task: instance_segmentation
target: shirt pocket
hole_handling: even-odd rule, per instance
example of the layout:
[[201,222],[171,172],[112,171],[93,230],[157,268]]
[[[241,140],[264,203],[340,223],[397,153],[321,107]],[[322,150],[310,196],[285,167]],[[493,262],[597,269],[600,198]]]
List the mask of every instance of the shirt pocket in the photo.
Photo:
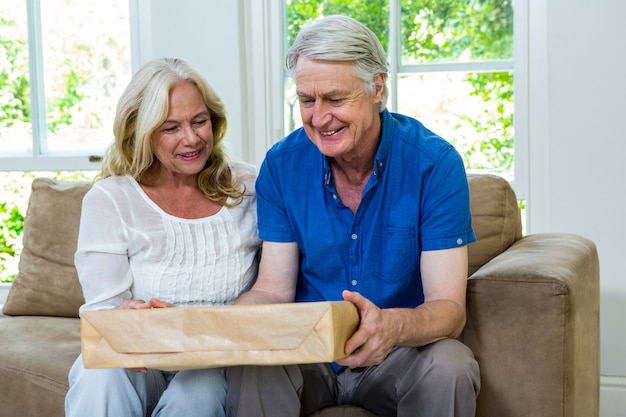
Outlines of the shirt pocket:
[[415,274],[418,266],[418,255],[417,234],[414,227],[402,228],[386,227],[388,228],[377,228],[373,230],[372,239],[369,256],[366,256],[365,266],[366,271],[370,271],[374,276],[387,282],[396,282],[401,281]]

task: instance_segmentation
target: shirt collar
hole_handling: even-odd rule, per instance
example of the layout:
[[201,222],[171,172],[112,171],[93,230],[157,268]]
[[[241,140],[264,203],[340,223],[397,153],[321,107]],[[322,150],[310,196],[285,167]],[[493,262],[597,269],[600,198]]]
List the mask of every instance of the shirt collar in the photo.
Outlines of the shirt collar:
[[381,138],[378,150],[375,157],[373,171],[374,175],[379,176],[381,170],[386,168],[389,157],[393,135],[394,123],[391,113],[386,109],[380,113],[381,123]]
[[[375,158],[373,169],[373,174],[378,177],[380,173],[386,166],[391,146],[393,131],[393,118],[389,111],[386,109],[380,113],[381,123],[381,140]],[[323,165],[324,185],[327,187],[331,185],[332,181],[332,172],[330,168],[329,158],[322,155],[323,157]]]

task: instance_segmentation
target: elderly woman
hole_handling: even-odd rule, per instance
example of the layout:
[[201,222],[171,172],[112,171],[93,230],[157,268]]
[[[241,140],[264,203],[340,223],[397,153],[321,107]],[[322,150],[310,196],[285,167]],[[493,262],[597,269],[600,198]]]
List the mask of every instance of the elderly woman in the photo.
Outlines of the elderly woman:
[[[256,226],[255,168],[247,164],[228,162],[223,141],[227,123],[223,103],[201,75],[182,60],[165,58],[148,62],[135,74],[119,101],[114,126],[115,139],[104,159],[101,175],[84,199],[75,262],[86,301],[80,311],[103,309],[132,309],[229,304],[252,285],[257,273],[257,255],[260,246]],[[224,368],[185,370],[173,373],[150,369],[85,369],[79,356],[70,373],[69,380],[70,388],[66,398],[66,416],[114,417],[175,416],[225,416],[226,385]]]

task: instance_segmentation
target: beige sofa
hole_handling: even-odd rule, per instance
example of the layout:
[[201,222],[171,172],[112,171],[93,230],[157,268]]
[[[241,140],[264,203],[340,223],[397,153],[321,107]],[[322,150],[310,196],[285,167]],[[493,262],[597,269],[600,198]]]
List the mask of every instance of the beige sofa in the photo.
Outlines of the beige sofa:
[[[467,324],[461,339],[474,351],[481,368],[482,389],[478,399],[477,417],[597,417],[599,396],[599,269],[596,247],[591,241],[579,236],[559,233],[522,236],[520,213],[515,195],[507,182],[499,177],[487,175],[469,175],[473,221],[478,240],[469,246],[470,260],[467,301]],[[0,320],[0,417],[62,417],[68,370],[80,351],[78,308],[83,301],[73,262],[82,197],[91,185],[38,179],[34,182],[24,230],[24,249],[20,261],[18,275],[11,289]],[[352,407],[336,407],[318,412],[314,416],[372,416],[367,411]]]

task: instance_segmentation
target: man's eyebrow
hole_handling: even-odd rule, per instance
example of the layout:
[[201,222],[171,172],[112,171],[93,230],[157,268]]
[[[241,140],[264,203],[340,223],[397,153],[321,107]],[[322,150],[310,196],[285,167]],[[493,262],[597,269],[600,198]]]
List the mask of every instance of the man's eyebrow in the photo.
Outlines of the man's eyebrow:
[[[329,91],[319,95],[321,98],[325,99],[337,97],[341,97],[347,95],[346,91],[335,89],[330,91]],[[299,97],[306,97],[308,98],[316,96],[316,94],[310,94],[297,90],[296,91],[296,95]]]

